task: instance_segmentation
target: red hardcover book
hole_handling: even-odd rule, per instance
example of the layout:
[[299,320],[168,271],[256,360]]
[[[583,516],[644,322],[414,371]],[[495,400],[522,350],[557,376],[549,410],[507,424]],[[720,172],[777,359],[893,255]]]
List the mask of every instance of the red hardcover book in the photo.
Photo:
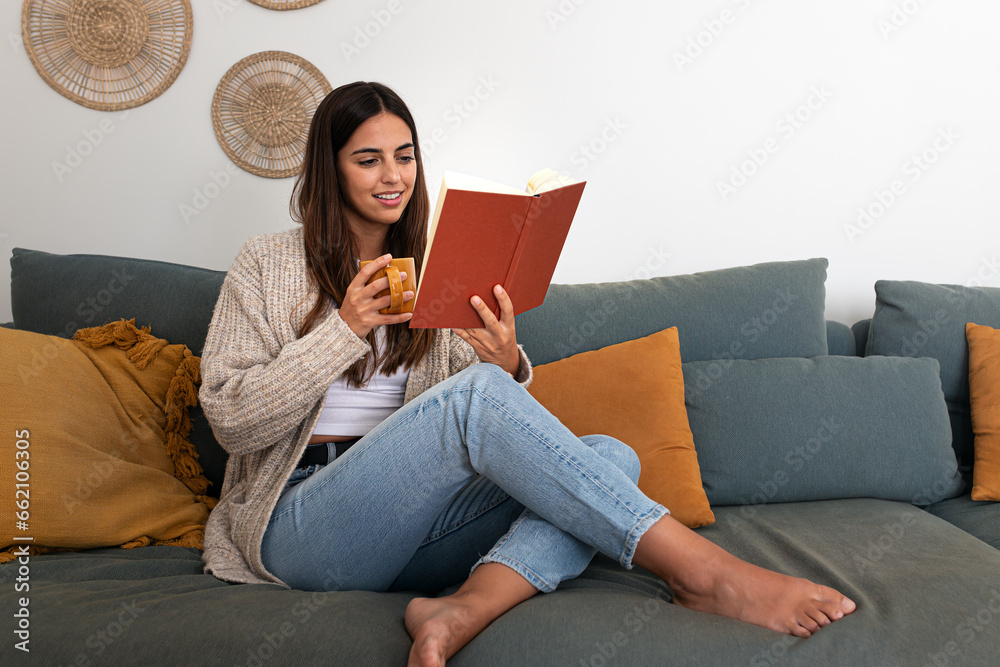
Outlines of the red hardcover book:
[[419,274],[410,328],[475,328],[484,326],[480,316],[470,303],[472,295],[479,295],[499,320],[500,308],[492,287],[499,283],[509,295],[516,315],[542,304],[586,183],[575,181],[546,168],[531,177],[527,192],[483,179],[446,171],[430,228],[428,244]]

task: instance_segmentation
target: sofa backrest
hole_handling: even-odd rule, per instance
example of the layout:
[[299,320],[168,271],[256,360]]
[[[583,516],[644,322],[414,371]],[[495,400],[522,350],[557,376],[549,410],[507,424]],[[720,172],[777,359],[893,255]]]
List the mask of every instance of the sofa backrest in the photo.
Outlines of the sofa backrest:
[[[853,337],[847,325],[824,320],[824,285],[827,263],[824,258],[801,261],[768,263],[691,275],[599,284],[551,285],[546,303],[517,317],[518,338],[536,365],[638,337],[678,324],[685,360],[785,356],[854,355]],[[172,343],[183,343],[200,355],[225,272],[145,259],[86,254],[66,256],[15,247],[11,261],[13,326],[20,329],[68,337],[80,328],[134,317],[138,326],[150,326],[153,334]],[[194,408],[191,438],[211,486],[208,493],[217,495],[221,489],[227,455],[217,443],[200,408]]]
[[168,341],[187,345],[196,355],[200,355],[225,272],[159,261],[88,254],[60,255],[14,247],[11,262],[11,300],[13,319],[16,328],[69,338],[78,329],[121,319],[135,319],[136,326],[151,326],[153,334]]
[[809,357],[828,354],[825,300],[826,259],[819,258],[801,261],[775,262],[676,276],[594,284],[550,285],[544,304],[516,317],[517,338],[536,365],[649,335],[677,325],[682,358],[687,361],[781,357]]

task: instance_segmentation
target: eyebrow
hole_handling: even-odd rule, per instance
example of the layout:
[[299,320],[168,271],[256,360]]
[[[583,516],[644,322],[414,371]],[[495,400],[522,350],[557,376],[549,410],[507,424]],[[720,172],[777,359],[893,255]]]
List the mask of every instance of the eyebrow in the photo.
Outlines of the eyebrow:
[[[352,152],[351,156],[352,155],[367,153],[372,153],[381,154],[384,152],[382,150],[377,148],[365,147]],[[395,152],[414,147],[414,143],[405,143],[396,148]]]

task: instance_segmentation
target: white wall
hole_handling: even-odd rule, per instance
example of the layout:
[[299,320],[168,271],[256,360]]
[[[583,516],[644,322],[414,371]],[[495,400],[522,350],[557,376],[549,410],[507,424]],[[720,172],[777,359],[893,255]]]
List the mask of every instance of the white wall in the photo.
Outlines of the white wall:
[[[436,129],[446,140],[425,152],[432,200],[446,167],[517,185],[545,165],[590,182],[554,278],[556,282],[601,282],[646,275],[668,275],[768,261],[823,256],[829,258],[828,317],[850,323],[872,314],[876,278],[1000,286],[998,217],[1000,166],[1000,4],[992,0],[839,0],[729,0],[660,2],[581,0],[434,1],[332,0],[298,11],[272,12],[243,0],[194,0],[194,43],[186,67],[164,96],[129,112],[103,113],[74,104],[46,86],[20,46],[20,2],[6,2],[0,13],[0,70],[3,75],[0,255],[17,246],[54,252],[126,255],[226,270],[244,238],[289,227],[288,201],[293,179],[269,180],[240,171],[221,191],[211,185],[229,162],[213,135],[209,109],[216,84],[232,64],[250,53],[274,49],[295,52],[320,68],[333,85],[360,79],[381,81],[396,89],[410,105],[426,145]],[[346,57],[343,49],[379,15],[392,18],[361,51]],[[878,210],[877,192],[890,191],[896,180],[897,196],[880,217],[853,229],[861,206]],[[54,163],[67,163],[67,152],[99,136],[100,141],[73,171],[57,175]],[[753,154],[765,162],[724,197],[719,188]],[[187,222],[180,212],[206,190],[216,197]],[[11,319],[7,272],[0,289],[0,322]],[[912,161],[925,153],[936,161],[922,169]],[[110,117],[114,131],[101,135],[99,125]]]

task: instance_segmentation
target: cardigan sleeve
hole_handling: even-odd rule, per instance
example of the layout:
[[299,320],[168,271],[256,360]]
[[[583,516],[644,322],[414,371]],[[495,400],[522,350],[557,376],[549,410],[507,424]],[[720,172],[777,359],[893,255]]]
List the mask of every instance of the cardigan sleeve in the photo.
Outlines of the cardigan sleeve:
[[369,352],[369,343],[354,334],[335,309],[304,337],[283,342],[270,323],[281,316],[269,310],[269,304],[292,298],[291,294],[265,294],[265,281],[261,262],[251,239],[241,249],[225,279],[212,318],[202,355],[199,399],[218,442],[231,454],[244,454],[271,446],[299,427],[327,390],[332,381]]

